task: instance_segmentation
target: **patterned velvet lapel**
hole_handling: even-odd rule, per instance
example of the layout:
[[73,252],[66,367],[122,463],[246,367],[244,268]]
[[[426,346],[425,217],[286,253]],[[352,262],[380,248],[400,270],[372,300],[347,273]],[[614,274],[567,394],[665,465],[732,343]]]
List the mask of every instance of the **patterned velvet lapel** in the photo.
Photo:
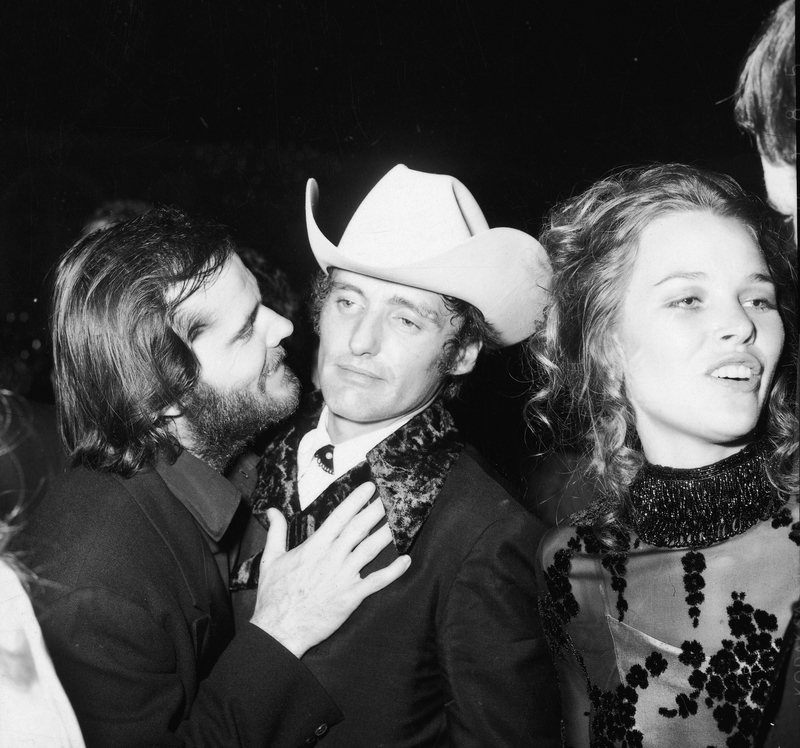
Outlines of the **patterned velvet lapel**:
[[[292,425],[275,439],[265,452],[259,467],[259,480],[250,501],[254,514],[264,526],[268,528],[267,509],[273,507],[282,511],[289,524],[288,546],[292,548],[304,541],[357,486],[366,481],[373,481],[387,514],[387,519],[398,553],[406,553],[429,514],[448,474],[463,449],[463,442],[448,412],[438,400],[367,453],[366,460],[338,479],[315,501],[301,512],[297,490],[297,453],[301,437],[316,425],[322,406],[320,396],[316,392],[309,408],[293,421]],[[252,585],[258,564],[255,558],[242,565],[242,569],[233,575],[238,579],[235,588]]]

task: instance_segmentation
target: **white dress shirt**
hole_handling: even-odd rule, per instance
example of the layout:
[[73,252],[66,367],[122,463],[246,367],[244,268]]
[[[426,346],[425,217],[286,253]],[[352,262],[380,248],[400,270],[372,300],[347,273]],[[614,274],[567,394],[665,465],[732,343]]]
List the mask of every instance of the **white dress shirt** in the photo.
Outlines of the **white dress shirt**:
[[423,406],[375,430],[335,445],[333,457],[334,470],[332,474],[323,470],[314,456],[317,450],[333,443],[327,429],[329,410],[327,406],[323,407],[317,426],[306,434],[300,441],[297,457],[298,465],[298,492],[301,509],[306,509],[332,483],[364,460],[368,452],[419,413],[429,406],[431,402],[426,402]]

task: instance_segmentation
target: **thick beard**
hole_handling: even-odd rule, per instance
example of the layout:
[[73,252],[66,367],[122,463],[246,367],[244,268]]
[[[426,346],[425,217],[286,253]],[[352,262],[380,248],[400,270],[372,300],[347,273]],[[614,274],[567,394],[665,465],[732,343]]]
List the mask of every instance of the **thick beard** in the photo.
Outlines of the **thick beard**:
[[286,392],[280,396],[271,395],[266,390],[266,365],[259,382],[259,394],[246,390],[238,389],[229,391],[220,389],[199,380],[191,391],[184,398],[182,411],[192,436],[192,443],[189,451],[222,473],[234,457],[241,453],[248,442],[260,432],[291,415],[297,407],[300,388],[297,376],[286,366],[282,385]]

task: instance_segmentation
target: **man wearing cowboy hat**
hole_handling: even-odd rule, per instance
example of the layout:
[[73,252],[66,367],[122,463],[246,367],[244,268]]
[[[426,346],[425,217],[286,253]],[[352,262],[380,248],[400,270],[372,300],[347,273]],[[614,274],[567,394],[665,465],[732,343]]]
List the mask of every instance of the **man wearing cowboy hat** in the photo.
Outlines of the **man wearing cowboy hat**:
[[[338,632],[304,656],[303,661],[339,705],[345,718],[325,736],[325,745],[372,748],[376,746],[543,746],[557,743],[558,706],[551,701],[557,690],[537,610],[534,558],[542,527],[516,503],[466,448],[443,402],[473,368],[481,348],[513,345],[529,335],[540,315],[550,269],[542,247],[527,234],[508,228],[490,229],[472,195],[453,177],[421,173],[401,165],[392,169],[369,193],[352,218],[338,247],[326,239],[316,224],[317,182],[308,180],[306,214],[311,247],[322,270],[312,301],[319,338],[318,373],[321,391],[264,453],[252,502],[254,514],[265,526],[267,508],[279,508],[288,520],[290,548],[312,534],[355,485],[372,480],[385,507],[394,542],[372,562],[377,569],[404,553],[413,557],[410,572],[392,586],[368,599]],[[258,557],[238,569],[233,588],[256,584]]]

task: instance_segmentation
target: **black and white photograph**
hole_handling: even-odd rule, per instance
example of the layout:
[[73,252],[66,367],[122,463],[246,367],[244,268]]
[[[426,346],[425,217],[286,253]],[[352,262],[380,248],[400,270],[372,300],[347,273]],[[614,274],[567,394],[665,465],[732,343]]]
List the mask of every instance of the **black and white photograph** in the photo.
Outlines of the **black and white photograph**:
[[318,745],[329,748],[789,748],[800,734],[800,510],[798,503],[798,392],[795,0],[605,0],[65,0],[5,4],[0,18],[0,748],[297,748]]

